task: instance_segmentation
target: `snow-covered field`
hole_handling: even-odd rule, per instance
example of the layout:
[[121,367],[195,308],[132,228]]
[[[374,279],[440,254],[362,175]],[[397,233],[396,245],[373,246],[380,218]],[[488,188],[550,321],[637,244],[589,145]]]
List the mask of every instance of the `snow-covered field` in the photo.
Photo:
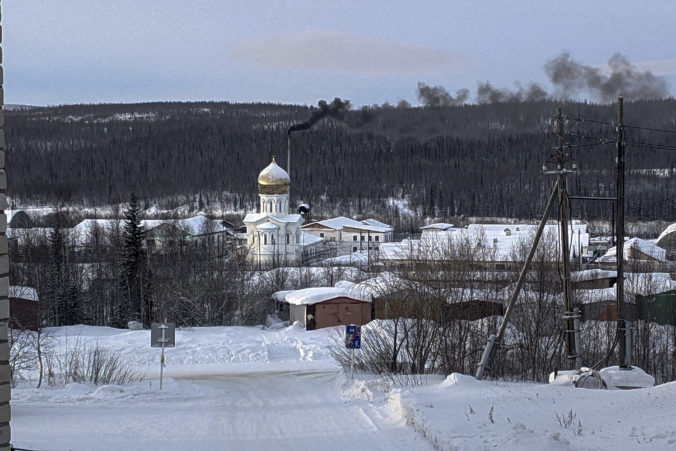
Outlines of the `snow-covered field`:
[[74,326],[48,330],[56,347],[96,344],[120,350],[133,366],[147,375],[144,381],[124,386],[76,384],[36,389],[28,383],[12,390],[12,443],[18,448],[60,450],[185,450],[332,450],[516,449],[520,450],[635,449],[676,449],[676,383],[633,391],[587,390],[559,385],[483,382],[458,374],[433,378],[423,387],[400,387],[374,375],[356,374],[354,382],[332,360],[328,346],[341,329],[309,331],[294,326],[277,328],[231,327],[196,328],[176,331],[176,347],[168,349],[163,390],[159,391],[159,349],[149,347],[150,331],[120,330],[102,327]]

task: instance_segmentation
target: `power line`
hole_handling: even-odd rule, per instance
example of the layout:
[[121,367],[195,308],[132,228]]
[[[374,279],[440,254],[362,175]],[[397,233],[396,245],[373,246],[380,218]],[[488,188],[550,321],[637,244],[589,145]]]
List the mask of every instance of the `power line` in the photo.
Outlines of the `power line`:
[[[674,134],[676,134],[676,130],[672,130],[655,128],[632,125],[623,124],[623,128],[628,128],[642,130]],[[581,118],[577,118],[565,116],[564,119],[579,122],[585,122],[604,125],[609,126],[617,126],[617,124],[613,122],[601,121]]]
[[630,128],[644,130],[659,132],[667,133],[676,134],[676,130],[672,130],[660,129],[645,127],[628,125],[624,125],[625,128]]
[[676,146],[665,145],[661,144],[653,144],[645,143],[633,142],[629,142],[625,141],[625,144],[639,146],[653,148],[667,150],[676,150]]

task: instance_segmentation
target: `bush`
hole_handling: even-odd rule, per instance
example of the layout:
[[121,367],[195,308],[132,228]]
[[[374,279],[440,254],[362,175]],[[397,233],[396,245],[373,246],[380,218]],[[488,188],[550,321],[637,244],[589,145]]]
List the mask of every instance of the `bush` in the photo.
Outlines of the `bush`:
[[48,354],[45,358],[47,370],[48,381],[50,385],[74,383],[92,383],[96,385],[117,384],[124,384],[136,382],[143,379],[143,375],[137,372],[127,361],[123,360],[119,350],[112,350],[104,346],[97,344],[93,346],[82,346],[79,337],[73,346],[66,346],[65,352]]

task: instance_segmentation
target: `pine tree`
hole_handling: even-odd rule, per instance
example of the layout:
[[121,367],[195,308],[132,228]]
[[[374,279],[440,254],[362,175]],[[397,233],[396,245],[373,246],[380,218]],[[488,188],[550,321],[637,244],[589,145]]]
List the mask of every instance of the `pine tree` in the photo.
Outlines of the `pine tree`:
[[82,322],[82,318],[79,291],[69,265],[67,242],[67,232],[63,222],[63,213],[58,209],[55,215],[55,223],[49,234],[49,253],[45,307],[43,311],[44,317],[49,324],[56,326],[77,324]]
[[44,318],[48,324],[55,326],[60,326],[65,324],[65,319],[67,308],[67,293],[68,281],[65,262],[66,254],[64,232],[61,221],[61,214],[57,211],[56,218],[56,222],[49,235],[49,257],[47,277],[47,286],[45,304],[46,308],[43,311]]
[[141,212],[135,193],[132,193],[128,209],[125,214],[125,221],[123,235],[123,245],[121,255],[121,269],[119,285],[121,300],[114,322],[117,327],[124,327],[132,320],[141,322],[147,326],[151,317],[150,312],[145,312],[149,307],[147,289],[150,285],[146,251],[143,247],[143,243],[145,232],[140,220]]

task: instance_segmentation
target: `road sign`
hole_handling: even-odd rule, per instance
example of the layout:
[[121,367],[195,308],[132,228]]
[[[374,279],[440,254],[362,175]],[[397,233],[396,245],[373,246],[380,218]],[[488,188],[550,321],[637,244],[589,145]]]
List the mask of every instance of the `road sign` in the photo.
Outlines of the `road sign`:
[[163,369],[165,366],[165,358],[164,351],[165,347],[175,347],[175,323],[151,323],[151,347],[158,347],[162,349],[160,361],[160,390],[162,389],[163,377]]
[[361,326],[356,325],[346,325],[345,345],[347,349],[361,349]]
[[175,323],[152,323],[151,328],[151,347],[175,347]]

